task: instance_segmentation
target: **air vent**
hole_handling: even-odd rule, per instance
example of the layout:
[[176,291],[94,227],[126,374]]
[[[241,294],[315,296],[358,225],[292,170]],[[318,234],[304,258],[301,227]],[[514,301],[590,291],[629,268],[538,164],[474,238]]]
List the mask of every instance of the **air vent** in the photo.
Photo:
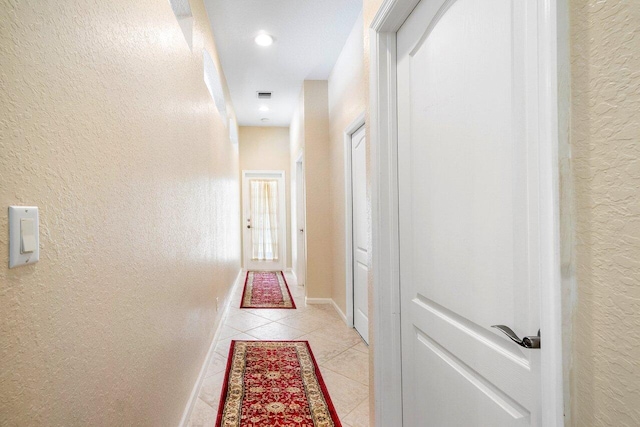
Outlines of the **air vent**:
[[260,99],[271,99],[272,95],[272,92],[257,91],[257,98]]

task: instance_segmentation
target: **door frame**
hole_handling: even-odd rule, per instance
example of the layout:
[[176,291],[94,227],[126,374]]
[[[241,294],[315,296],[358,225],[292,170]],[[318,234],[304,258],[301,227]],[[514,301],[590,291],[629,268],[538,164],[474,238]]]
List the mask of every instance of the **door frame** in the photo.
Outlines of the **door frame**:
[[343,135],[344,147],[345,195],[345,273],[346,295],[346,322],[349,327],[354,327],[354,312],[353,307],[354,301],[353,262],[353,199],[352,176],[352,137],[361,127],[365,125],[365,113],[363,110],[346,128]]
[[[420,0],[384,0],[370,26],[370,119],[371,127],[369,136],[372,176],[373,302],[373,353],[375,418],[378,425],[402,425],[401,343],[399,255],[398,201],[396,55],[396,34]],[[539,29],[538,52],[540,60],[539,76],[540,134],[540,164],[541,188],[547,197],[540,197],[541,228],[548,231],[541,235],[541,268],[540,273],[541,329],[544,335],[541,351],[541,387],[542,425],[552,427],[564,426],[564,388],[563,377],[560,239],[559,184],[559,141],[564,136],[569,105],[564,93],[559,93],[558,81],[566,81],[569,63],[567,45],[568,35],[567,0],[538,0]],[[444,7],[455,1],[449,0]]]
[[245,197],[250,197],[249,178],[255,178],[276,179],[280,182],[278,193],[278,206],[281,213],[279,216],[279,231],[281,239],[279,246],[280,253],[279,256],[278,267],[271,270],[276,271],[285,271],[287,264],[287,244],[286,240],[287,234],[287,229],[286,190],[286,174],[284,170],[242,170],[242,221],[241,225],[242,229],[243,265],[245,270],[252,270],[248,264],[250,261],[250,248],[246,247],[245,243],[246,223],[247,213],[245,203]]
[[[295,252],[296,265],[292,265],[292,272],[296,279],[296,284],[306,286],[307,264],[306,231],[306,193],[305,180],[306,176],[304,155],[304,151],[302,148],[298,153],[293,164],[294,170],[292,173],[292,217],[291,221],[292,245],[292,258],[294,248]],[[301,261],[299,255],[300,247],[298,244],[298,237],[300,232],[301,226],[298,222],[298,217],[300,209],[304,218],[302,237],[303,242],[302,249],[304,256]],[[298,172],[298,163],[302,170],[302,183],[300,182]],[[302,195],[301,206],[298,205],[298,191],[301,191]],[[304,264],[303,272],[305,277],[300,277],[300,263]],[[294,234],[295,236],[295,244],[294,241]]]

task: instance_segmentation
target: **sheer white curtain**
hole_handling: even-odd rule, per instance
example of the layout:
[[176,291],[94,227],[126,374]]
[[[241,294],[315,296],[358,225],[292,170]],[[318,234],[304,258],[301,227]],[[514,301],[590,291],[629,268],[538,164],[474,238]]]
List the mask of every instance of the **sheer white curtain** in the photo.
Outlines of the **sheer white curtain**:
[[278,260],[279,248],[278,243],[278,214],[277,210],[278,202],[278,182],[275,180],[261,180],[255,179],[250,181],[251,207],[252,252],[252,260],[269,261]]

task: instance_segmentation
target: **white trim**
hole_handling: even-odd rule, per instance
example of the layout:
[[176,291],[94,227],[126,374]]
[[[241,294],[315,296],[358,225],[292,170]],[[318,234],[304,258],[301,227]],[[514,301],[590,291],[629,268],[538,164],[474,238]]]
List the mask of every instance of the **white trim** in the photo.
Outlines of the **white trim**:
[[305,303],[308,305],[320,305],[331,304],[333,300],[330,298],[313,298],[305,297]]
[[544,343],[541,347],[541,387],[542,425],[552,427],[564,426],[564,402],[562,324],[562,288],[560,246],[559,153],[559,118],[568,116],[561,109],[569,109],[569,104],[559,104],[562,100],[558,92],[558,80],[564,71],[559,67],[568,65],[568,50],[562,53],[567,57],[559,58],[558,44],[565,42],[558,37],[566,37],[563,26],[569,24],[558,20],[558,8],[566,5],[566,0],[545,0],[539,2],[538,13],[540,18],[539,25],[538,53],[540,58],[539,81],[540,92],[539,97],[540,115],[538,128],[540,140],[540,186],[546,194],[553,194],[552,199],[541,197],[540,204],[542,230],[552,230],[551,234],[541,233],[540,237],[541,251],[542,268],[540,273],[541,329],[544,333]]
[[351,325],[350,325],[345,314],[338,306],[335,301],[332,298],[331,303],[333,307],[337,313],[342,319],[348,327],[353,327],[352,323]]
[[382,34],[387,33],[395,36],[395,34],[400,28],[404,22],[419,2],[421,0],[385,0],[383,4],[380,7],[371,24],[371,29],[376,33]]
[[[242,253],[243,261],[243,266],[246,270],[267,269],[275,271],[284,271],[288,262],[287,255],[287,235],[286,231],[287,217],[288,213],[286,207],[286,193],[288,189],[286,186],[286,172],[283,170],[242,170],[242,219],[241,234],[243,249]],[[250,248],[245,247],[245,221],[248,215],[247,206],[245,206],[245,198],[250,197],[247,177],[270,178],[276,178],[279,182],[278,204],[279,210],[285,214],[280,216],[279,220],[280,240],[280,251],[278,263],[274,262],[272,267],[269,268],[253,266],[250,256]]]
[[338,306],[335,301],[331,298],[313,298],[305,297],[305,303],[308,305],[331,305],[344,322],[350,327],[354,327],[352,325],[348,325],[347,318],[345,314]]
[[398,220],[397,166],[396,139],[397,135],[395,118],[396,110],[396,41],[395,32],[403,20],[390,32],[382,32],[386,20],[390,20],[395,9],[389,8],[393,1],[386,1],[374,20],[370,36],[371,43],[370,110],[370,142],[372,193],[372,233],[373,325],[372,330],[374,343],[380,343],[373,346],[373,391],[376,423],[381,426],[402,426],[402,411],[400,299],[399,274]]
[[287,273],[290,273],[293,277],[294,280],[296,284],[296,286],[298,286],[298,282],[297,277],[295,272],[292,268],[288,268],[287,271]]
[[244,270],[241,268],[233,284],[225,297],[225,302],[222,311],[218,311],[218,315],[216,317],[216,330],[203,363],[199,374],[194,385],[190,396],[184,411],[181,421],[179,425],[183,427],[187,426],[193,409],[197,400],[201,386],[205,376],[215,348],[219,340],[219,336],[222,324],[227,315],[233,295],[239,285],[242,281]]
[[[352,179],[352,137],[355,132],[365,125],[365,111],[357,116],[345,130],[343,135],[344,145],[345,195],[345,270],[346,300],[346,315],[345,320],[348,326],[353,327],[354,323],[353,298],[354,289],[353,278],[353,202]],[[345,315],[340,311],[343,316]]]
[[[399,256],[398,233],[396,70],[396,33],[420,0],[385,0],[371,24],[370,37],[371,42],[370,97],[371,129],[370,133],[372,174],[373,296],[374,342],[383,344],[374,346],[374,396],[375,418],[378,425],[402,425]],[[541,350],[542,366],[542,425],[551,427],[564,425],[563,415],[562,326],[559,236],[558,119],[558,66],[567,64],[566,51],[562,51],[563,58],[558,57],[558,6],[564,6],[567,0],[540,0],[538,8],[540,21],[539,55],[540,61],[539,78],[541,115],[540,120],[540,163],[542,187],[555,196],[551,203],[541,199],[542,229],[553,230],[552,234],[541,236],[542,255],[547,257],[545,264],[554,266],[551,271],[541,270],[541,329],[545,331]],[[563,104],[561,114],[570,107]]]
[[[571,153],[570,140],[571,84],[570,41],[570,15],[568,1],[564,0],[558,0],[557,14],[558,84],[558,145],[561,187],[568,194],[572,194],[572,185],[570,173],[570,157]],[[563,323],[563,337],[572,337],[572,321],[576,290],[576,279],[573,273],[562,274],[562,288],[563,298],[561,312]],[[572,202],[571,197],[561,197],[560,201],[562,214],[560,230],[562,252],[567,259],[560,258],[562,262],[569,262],[569,258],[575,243],[575,229],[570,207]],[[570,376],[571,358],[573,347],[572,340],[564,339],[562,349],[563,365],[562,369],[564,394],[564,421],[567,426],[572,425]]]

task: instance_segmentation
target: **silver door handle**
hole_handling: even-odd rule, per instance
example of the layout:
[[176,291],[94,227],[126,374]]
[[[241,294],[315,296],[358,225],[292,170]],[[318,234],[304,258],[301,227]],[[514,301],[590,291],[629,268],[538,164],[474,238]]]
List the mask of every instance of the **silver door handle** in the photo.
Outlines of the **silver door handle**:
[[300,233],[303,233],[304,231],[304,229],[299,229]]
[[538,332],[537,336],[526,336],[522,339],[519,338],[512,329],[504,325],[492,325],[491,327],[499,330],[509,337],[513,341],[517,344],[525,348],[532,348],[530,349],[540,348],[541,343],[540,340],[540,329]]

